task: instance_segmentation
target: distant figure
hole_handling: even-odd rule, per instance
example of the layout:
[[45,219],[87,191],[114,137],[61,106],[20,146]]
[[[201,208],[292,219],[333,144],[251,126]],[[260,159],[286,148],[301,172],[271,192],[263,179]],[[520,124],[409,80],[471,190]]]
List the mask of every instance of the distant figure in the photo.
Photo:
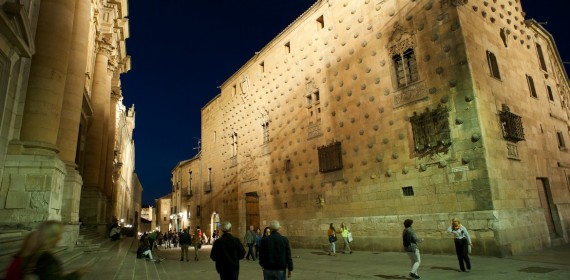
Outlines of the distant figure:
[[201,240],[200,233],[201,233],[200,229],[196,229],[195,233],[192,237],[192,239],[191,243],[194,248],[195,259],[193,260],[197,261],[199,260],[198,255],[198,251],[201,247],[202,243],[202,238]]
[[110,232],[109,235],[111,239],[111,240],[115,241],[120,239],[121,231],[120,227],[118,225],[114,227],[113,227]]
[[255,237],[254,226],[252,225],[250,225],[248,231],[247,229],[246,233],[244,237],[244,240],[248,247],[248,249],[246,257],[247,260],[250,260],[250,255],[253,262],[256,259],[254,254],[253,247],[255,243]]
[[270,227],[265,227],[264,229],[262,238],[264,238],[270,235],[271,234],[271,230]]
[[220,280],[237,280],[239,276],[239,260],[244,258],[246,252],[239,239],[231,235],[231,223],[226,221],[221,224],[221,228],[223,233],[221,237],[214,242],[211,252],[210,257],[216,264],[216,269],[220,276]]
[[412,228],[413,220],[409,219],[405,219],[404,224],[405,228],[402,234],[403,242],[404,247],[411,262],[411,270],[409,276],[415,279],[419,279],[421,277],[416,273],[420,265],[421,260],[420,259],[420,252],[417,244],[421,242],[419,238],[417,237],[415,232]]
[[472,244],[470,236],[468,230],[463,226],[458,218],[453,218],[451,226],[448,228],[448,232],[452,234],[454,238],[454,242],[456,250],[456,254],[459,262],[461,272],[469,272],[471,269],[471,265],[469,255],[469,248]]
[[155,259],[152,254],[152,250],[151,243],[150,239],[147,233],[144,233],[141,237],[139,241],[139,246],[137,252],[137,258],[141,258],[145,257],[154,262],[160,262],[160,259]]
[[328,238],[330,244],[329,255],[332,256],[336,256],[336,243],[337,239],[336,234],[336,230],[334,227],[333,223],[330,223],[330,224],[329,228],[327,232]]
[[255,232],[255,258],[259,258],[259,250],[260,242],[263,236],[259,227],[258,227]]
[[341,235],[343,239],[344,243],[343,253],[347,253],[348,251],[351,255],[353,253],[350,247],[349,235],[350,231],[344,222],[342,223],[341,224]]
[[189,260],[188,253],[188,249],[190,245],[191,241],[191,238],[188,232],[188,229],[184,229],[180,236],[179,241],[180,239],[181,254],[180,261],[184,261],[184,257],[188,263]]
[[269,224],[271,231],[270,235],[260,240],[260,251],[259,262],[263,269],[264,280],[286,280],[286,270],[288,271],[287,275],[290,279],[293,268],[293,264],[290,245],[288,239],[279,233],[280,225],[279,221],[273,220]]
[[7,270],[5,280],[25,279],[25,275],[35,274],[39,280],[67,279],[72,280],[79,279],[90,270],[84,267],[69,273],[64,273],[61,261],[55,257],[51,251],[58,243],[62,239],[63,225],[60,221],[45,221],[39,225],[37,230],[29,234],[24,241],[21,249],[16,256],[16,258],[21,258],[20,264],[12,266],[14,261]]

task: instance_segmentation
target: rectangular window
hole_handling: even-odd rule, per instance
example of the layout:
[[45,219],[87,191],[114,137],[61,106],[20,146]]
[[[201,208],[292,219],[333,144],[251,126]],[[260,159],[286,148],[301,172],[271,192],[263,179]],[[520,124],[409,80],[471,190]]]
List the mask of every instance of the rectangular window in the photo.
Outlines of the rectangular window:
[[269,123],[267,122],[263,124],[262,123],[263,137],[263,142],[264,144],[269,143]]
[[208,181],[209,182],[205,183],[204,191],[207,192],[211,192],[212,186],[212,168],[208,168]]
[[419,78],[416,57],[413,49],[410,48],[400,54],[397,54],[392,57],[395,69],[396,75],[396,79],[397,87],[400,88],[417,81]]
[[339,170],[343,168],[342,159],[342,155],[341,142],[337,142],[324,146],[318,147],[319,171],[323,173],[328,172]]
[[284,167],[285,171],[290,171],[292,168],[291,160],[289,159],[285,159],[285,165]]
[[414,196],[414,194],[413,187],[411,186],[405,186],[407,187],[402,187],[403,195],[406,196]]
[[546,62],[545,61],[543,53],[541,46],[537,43],[536,42],[536,47],[539,60],[540,66],[543,71],[547,72]]
[[547,85],[547,91],[548,97],[550,101],[554,101],[554,98],[553,93],[551,87]]
[[566,149],[563,133],[562,131],[558,131],[556,132],[559,148],[560,149]]
[[322,15],[316,20],[317,26],[317,30],[319,30],[323,29],[325,25],[324,21],[324,17]]
[[431,111],[427,111],[420,114],[414,113],[414,115],[410,117],[410,121],[412,128],[413,138],[416,152],[423,153],[430,151],[440,151],[447,148],[451,143],[451,136],[449,122],[449,109],[444,107],[440,107]]
[[163,217],[163,221],[166,222],[166,217],[167,216]]
[[503,133],[503,137],[507,140],[515,143],[519,141],[525,140],[523,124],[522,123],[522,118],[516,114],[512,113],[507,105],[503,104],[502,107],[502,111],[499,111],[499,116]]
[[201,206],[199,205],[197,205],[196,212],[196,216],[199,217],[201,216]]
[[534,82],[532,77],[528,75],[526,75],[528,85],[530,93],[532,97],[537,98],[536,88],[535,87]]
[[284,43],[286,44],[284,45],[286,53],[289,54],[291,52],[290,43],[291,42],[286,42],[288,43]]
[[262,62],[259,64],[261,73],[264,73],[265,71],[265,67],[264,62]]
[[499,70],[498,63],[496,57],[492,52],[488,51],[485,53],[487,53],[488,67],[489,65],[490,73],[491,77],[493,77],[500,80],[501,78]]

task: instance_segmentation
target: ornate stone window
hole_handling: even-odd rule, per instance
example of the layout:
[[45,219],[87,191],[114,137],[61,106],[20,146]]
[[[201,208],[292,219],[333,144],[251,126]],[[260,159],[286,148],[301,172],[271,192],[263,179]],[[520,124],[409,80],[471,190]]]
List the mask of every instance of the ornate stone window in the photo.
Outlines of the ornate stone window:
[[396,87],[401,88],[406,86],[419,80],[418,68],[415,51],[415,41],[413,36],[414,32],[412,27],[405,28],[407,27],[396,22],[394,30],[390,38],[390,44],[388,48],[388,52],[393,62],[395,73]]
[[502,107],[502,111],[499,112],[500,121],[504,138],[509,141],[514,142],[525,140],[524,135],[524,129],[522,123],[522,118],[516,114],[512,113],[507,105],[503,104]]
[[404,87],[411,83],[415,82],[419,79],[416,58],[414,51],[414,49],[410,48],[401,53],[396,55],[392,57],[394,64],[396,76],[397,87],[399,88]]
[[448,118],[449,114],[448,108],[444,107],[439,107],[433,111],[426,109],[425,113],[417,114],[415,111],[414,114],[410,119],[412,127],[413,136],[416,152],[425,152],[447,147],[451,144],[451,138]]
[[324,173],[339,170],[343,168],[342,159],[341,142],[335,142],[324,146],[318,147],[319,169],[320,172]]

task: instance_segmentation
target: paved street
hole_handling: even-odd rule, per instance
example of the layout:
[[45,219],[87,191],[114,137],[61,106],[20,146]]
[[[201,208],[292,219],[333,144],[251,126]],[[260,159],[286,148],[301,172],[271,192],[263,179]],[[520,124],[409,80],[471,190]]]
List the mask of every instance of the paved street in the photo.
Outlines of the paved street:
[[[70,263],[69,269],[87,262],[93,270],[83,278],[90,280],[133,279],[131,280],[162,279],[176,280],[181,279],[219,279],[213,262],[209,258],[211,246],[204,246],[199,252],[199,261],[181,262],[179,248],[161,249],[157,254],[166,260],[159,263],[150,262],[135,257],[137,242],[132,238],[125,238],[106,252],[89,253]],[[510,258],[503,258],[472,256],[472,271],[468,273],[459,273],[455,255],[440,255],[422,254],[422,261],[418,274],[424,279],[484,279],[488,280],[497,279],[570,279],[570,246],[565,245]],[[335,257],[329,256],[323,251],[307,249],[293,249],[294,264],[293,279],[409,279],[409,259],[404,253],[356,252],[352,254],[339,254]],[[257,261],[242,260],[240,266],[240,279],[262,279],[261,269]],[[193,259],[193,249],[188,253]]]

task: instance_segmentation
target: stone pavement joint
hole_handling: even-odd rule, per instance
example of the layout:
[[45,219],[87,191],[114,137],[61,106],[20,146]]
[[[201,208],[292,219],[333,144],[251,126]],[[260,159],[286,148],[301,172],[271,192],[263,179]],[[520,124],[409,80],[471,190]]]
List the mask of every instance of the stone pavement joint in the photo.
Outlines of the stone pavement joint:
[[[193,248],[189,249],[190,262],[180,261],[180,248],[159,249],[156,255],[166,260],[157,263],[136,258],[137,240],[130,237],[120,240],[118,245],[106,252],[95,252],[86,254],[67,266],[70,270],[90,261],[92,270],[82,279],[89,280],[185,280],[192,278],[204,280],[219,279],[214,263],[209,257],[211,245],[205,245],[199,251],[199,261],[194,260]],[[517,256],[503,258],[480,256],[471,256],[473,270],[468,273],[459,273],[456,255],[445,255],[421,254],[421,264],[418,273],[422,279],[454,280],[461,279],[509,280],[513,279],[543,279],[566,280],[570,279],[570,245],[565,245]],[[410,262],[405,252],[383,252],[355,251],[353,255],[339,253],[335,256],[328,256],[327,252],[317,249],[298,249],[292,248],[294,268],[291,280],[318,279],[411,279],[409,275]],[[240,279],[263,279],[262,270],[257,261],[248,261],[244,259],[240,263]]]

